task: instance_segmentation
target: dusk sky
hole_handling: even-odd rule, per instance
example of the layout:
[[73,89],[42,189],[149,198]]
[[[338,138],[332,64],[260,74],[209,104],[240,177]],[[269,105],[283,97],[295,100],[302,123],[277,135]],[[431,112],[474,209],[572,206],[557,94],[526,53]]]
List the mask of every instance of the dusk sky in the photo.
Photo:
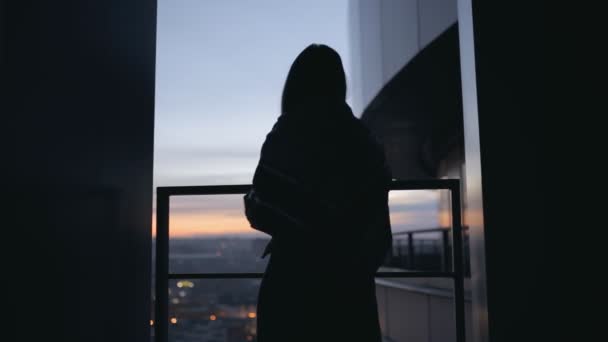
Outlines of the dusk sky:
[[[158,4],[154,186],[185,185],[238,184],[250,183],[258,160],[261,144],[278,116],[282,87],[289,68],[297,54],[312,42],[330,45],[341,55],[348,79],[350,62],[347,0],[332,0],[282,1],[278,0],[242,1],[161,0]],[[242,212],[241,196],[225,196],[206,198],[198,196],[172,200],[171,215],[171,234],[182,235],[232,233],[251,231]],[[437,226],[436,192],[418,192],[415,196],[409,195],[398,201],[414,205],[403,210],[411,213],[409,222],[419,226]]]

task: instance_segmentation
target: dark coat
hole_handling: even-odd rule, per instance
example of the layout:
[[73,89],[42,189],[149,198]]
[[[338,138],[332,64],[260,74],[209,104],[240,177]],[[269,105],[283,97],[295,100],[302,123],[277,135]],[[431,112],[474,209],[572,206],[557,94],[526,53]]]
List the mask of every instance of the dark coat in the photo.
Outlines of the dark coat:
[[245,197],[246,214],[253,227],[272,236],[267,252],[270,258],[260,289],[258,303],[258,342],[287,341],[381,341],[375,293],[374,274],[384,259],[391,244],[390,224],[388,210],[388,188],[390,177],[382,149],[345,103],[328,110],[319,110],[301,115],[282,115],[267,136],[253,181],[253,188]]

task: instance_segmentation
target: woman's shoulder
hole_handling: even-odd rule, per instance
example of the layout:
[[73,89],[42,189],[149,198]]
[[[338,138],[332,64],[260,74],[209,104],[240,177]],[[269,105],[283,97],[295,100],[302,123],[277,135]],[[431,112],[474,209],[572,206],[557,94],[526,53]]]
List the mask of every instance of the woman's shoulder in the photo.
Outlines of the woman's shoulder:
[[293,159],[291,155],[295,146],[300,145],[299,141],[303,140],[301,135],[306,133],[302,131],[303,126],[297,123],[297,118],[286,115],[280,115],[277,119],[272,128],[267,134],[262,146],[261,155],[262,158],[269,158],[278,160],[285,159],[289,160]]
[[356,133],[358,138],[374,152],[377,153],[384,153],[383,145],[379,138],[362,122],[359,118],[353,117],[352,124]]

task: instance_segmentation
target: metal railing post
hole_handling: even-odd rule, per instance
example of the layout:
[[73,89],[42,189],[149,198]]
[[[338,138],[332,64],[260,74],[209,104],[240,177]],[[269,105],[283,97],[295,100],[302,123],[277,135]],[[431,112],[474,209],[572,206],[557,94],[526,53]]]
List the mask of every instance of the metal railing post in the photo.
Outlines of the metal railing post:
[[169,272],[168,268],[169,258],[169,195],[160,189],[157,190],[156,223],[156,272],[155,295],[155,319],[154,323],[155,331],[155,342],[168,342],[168,326],[169,322],[168,311],[168,288]]
[[448,230],[444,230],[440,233],[442,233],[442,270],[446,272],[449,271],[450,267],[450,253],[449,238],[449,234]]
[[456,342],[465,342],[465,319],[464,296],[463,250],[462,241],[461,213],[460,196],[460,185],[459,181],[453,181],[450,188],[450,192],[452,212],[452,231],[453,242],[452,246],[453,258],[454,286],[454,300],[456,328]]
[[413,233],[409,232],[408,232],[407,237],[408,235],[408,267],[409,269],[413,269],[415,268],[414,257],[415,249],[414,251]]

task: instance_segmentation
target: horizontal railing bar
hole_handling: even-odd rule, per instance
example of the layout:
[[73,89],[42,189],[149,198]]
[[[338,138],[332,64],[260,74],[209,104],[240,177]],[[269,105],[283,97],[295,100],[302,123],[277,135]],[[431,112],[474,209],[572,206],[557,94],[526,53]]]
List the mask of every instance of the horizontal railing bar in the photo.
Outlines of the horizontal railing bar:
[[[258,273],[170,273],[168,276],[169,279],[255,279],[263,277],[264,273],[256,272]],[[452,278],[456,275],[452,272],[415,271],[398,271],[394,272],[377,272],[375,276],[377,278]]]
[[392,235],[394,236],[411,234],[426,233],[430,233],[447,231],[451,231],[451,230],[450,226],[446,228],[429,228],[413,230],[409,231],[393,232]]
[[[447,231],[450,232],[452,231],[451,227],[448,227],[444,228],[433,228],[417,229],[408,231],[394,232],[391,234],[394,236],[405,235],[409,234],[430,233]],[[468,226],[463,226],[461,229],[464,231],[468,230]]]
[[161,187],[157,187],[157,196],[164,195],[164,196],[179,195],[218,195],[241,194],[247,193],[251,188],[251,184],[240,184],[238,185],[219,185],[197,186],[179,186]]
[[456,275],[452,272],[446,272],[424,271],[403,271],[401,272],[377,272],[375,276],[377,278],[452,278]]
[[455,189],[458,185],[458,179],[431,179],[427,180],[393,180],[390,186],[390,190],[450,190]]
[[252,273],[169,273],[169,279],[239,279],[262,278],[264,273],[259,272]]
[[[189,186],[177,186],[157,187],[157,195],[171,196],[178,195],[211,195],[234,194],[244,194],[251,188],[251,184],[239,184],[237,185],[223,185]],[[454,179],[442,179],[438,180],[395,180],[391,182],[390,190],[450,190],[458,185],[458,180]]]

